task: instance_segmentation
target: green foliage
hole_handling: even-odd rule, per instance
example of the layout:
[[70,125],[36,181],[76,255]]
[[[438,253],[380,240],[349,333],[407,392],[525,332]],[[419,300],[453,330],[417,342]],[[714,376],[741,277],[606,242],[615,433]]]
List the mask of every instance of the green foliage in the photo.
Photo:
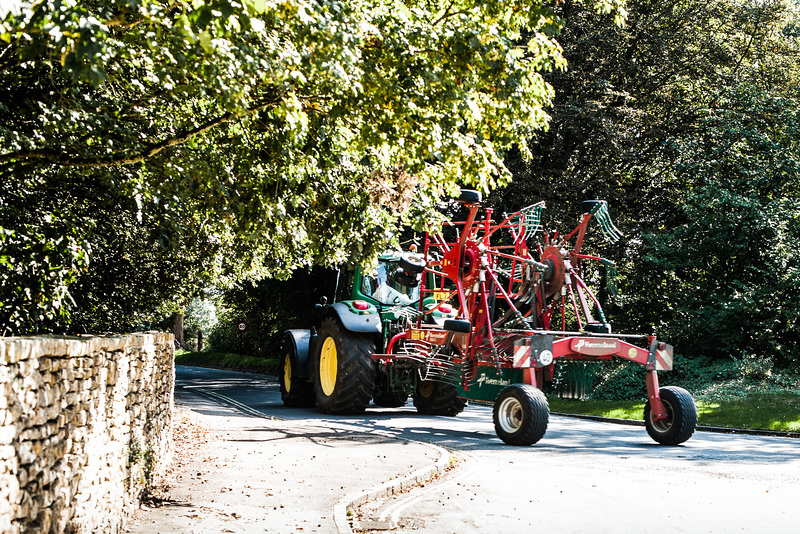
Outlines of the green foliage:
[[557,12],[570,22],[559,39],[571,68],[546,75],[556,91],[549,130],[530,140],[531,160],[527,162],[511,153],[506,162],[515,175],[513,184],[494,193],[490,200],[497,209],[507,212],[537,200],[546,200],[548,225],[559,228],[571,227],[580,215],[579,202],[590,198],[608,199],[614,222],[628,238],[600,250],[618,265],[620,296],[605,301],[605,310],[616,331],[653,334],[671,341],[683,354],[712,356],[724,359],[747,352],[761,357],[774,356],[777,365],[797,364],[797,294],[798,281],[797,258],[789,244],[797,241],[798,187],[796,110],[800,75],[797,2],[787,1],[765,2],[632,0],[625,5],[629,15],[625,27],[590,22],[593,12],[578,3],[564,2]]
[[194,298],[185,309],[183,322],[184,328],[184,340],[197,349],[198,341],[198,337],[201,332],[203,336],[207,337],[213,330],[219,322],[215,301],[208,298]]
[[[68,316],[67,309],[71,301],[66,287],[75,281],[79,274],[87,269],[90,248],[79,228],[72,227],[51,211],[41,206],[38,213],[33,213],[32,206],[20,206],[7,201],[8,196],[1,194],[0,199],[0,287],[4,288],[0,296],[0,335],[21,331],[34,332],[53,329],[66,324]],[[0,183],[0,192],[5,193],[10,183]]]
[[[713,401],[728,398],[747,396],[760,391],[778,391],[800,388],[800,375],[789,370],[776,369],[773,358],[750,356],[722,359],[705,356],[693,356],[675,355],[673,371],[659,373],[660,386],[675,385],[687,389],[697,398]],[[639,400],[646,399],[645,370],[640,366],[622,362],[612,361],[603,366],[596,379],[596,386],[591,393],[590,398],[596,400]]]
[[270,375],[277,375],[280,362],[278,358],[264,358],[253,356],[247,356],[233,353],[217,352],[188,352],[180,355],[176,355],[175,362],[178,365],[184,365],[236,371]]
[[704,121],[704,137],[686,144],[675,173],[692,186],[682,207],[683,222],[668,230],[644,236],[652,252],[645,258],[656,269],[669,274],[660,281],[664,300],[670,303],[668,333],[683,352],[721,357],[744,354],[778,358],[783,365],[800,360],[800,259],[795,248],[800,236],[800,135],[800,106],[796,101],[762,94],[749,88],[742,88],[729,95],[727,111]]
[[185,311],[184,318],[184,322],[185,328],[191,328],[195,330],[201,330],[209,333],[218,323],[217,308],[213,300],[205,298],[195,298],[190,302]]
[[[210,335],[209,342],[213,350],[235,352],[266,357],[278,357],[284,331],[293,328],[309,328],[319,324],[315,306],[323,296],[333,303],[337,272],[323,267],[310,270],[297,270],[288,281],[271,279],[241,284],[224,292],[221,299],[220,322]],[[239,322],[245,322],[246,330],[242,333],[236,328]]]
[[0,227],[4,228],[0,272],[2,283],[0,323],[12,333],[59,331],[86,332],[125,331],[150,327],[173,306],[211,281],[211,275],[196,261],[213,236],[171,223],[178,215],[169,204],[128,197],[96,176],[62,168],[39,176],[21,174],[0,184]]
[[645,381],[645,372],[641,366],[614,362],[606,365],[596,378],[596,385],[590,395],[590,399],[601,400],[642,399],[647,397]]
[[[368,261],[381,251],[403,223],[421,227],[435,220],[436,200],[462,183],[484,190],[509,181],[502,153],[516,144],[527,154],[525,140],[546,126],[553,90],[540,73],[565,66],[560,47],[553,38],[565,23],[547,3],[510,0],[489,3],[464,0],[443,4],[390,0],[327,0],[321,1],[199,0],[192,2],[43,0],[0,14],[0,180],[2,184],[2,328],[16,334],[58,328],[94,331],[145,323],[165,308],[178,306],[211,283],[229,287],[239,280],[288,275],[298,267]],[[591,6],[620,20],[624,13],[619,0],[599,0]],[[31,262],[54,270],[30,273]],[[51,199],[43,212],[37,210],[40,198]],[[20,205],[25,212],[18,216],[7,207]]]
[[150,496],[154,489],[156,481],[156,472],[159,462],[159,458],[154,449],[148,443],[145,448],[137,439],[131,438],[129,445],[128,459],[129,469],[133,470],[137,466],[140,470],[140,476],[141,490],[138,496],[139,500],[144,501]]

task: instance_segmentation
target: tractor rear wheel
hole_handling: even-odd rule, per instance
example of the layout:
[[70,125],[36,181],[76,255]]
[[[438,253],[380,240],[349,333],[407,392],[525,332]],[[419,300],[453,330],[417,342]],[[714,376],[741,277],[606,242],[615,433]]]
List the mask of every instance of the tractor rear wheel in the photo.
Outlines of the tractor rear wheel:
[[549,419],[549,406],[545,395],[534,386],[526,384],[513,384],[503,389],[495,400],[493,408],[493,420],[496,432],[502,441],[509,445],[524,446],[531,445],[539,441],[545,434]]
[[282,401],[289,407],[309,407],[314,406],[315,402],[314,386],[306,379],[298,376],[299,366],[295,343],[288,334],[284,341],[280,365],[279,382]]
[[466,401],[457,395],[457,390],[454,385],[433,381],[422,381],[418,383],[413,399],[414,405],[419,413],[426,415],[436,415],[455,416],[462,412],[466,406]]
[[336,414],[349,413],[363,413],[370,401],[375,387],[375,370],[371,356],[375,350],[375,342],[365,336],[346,330],[336,318],[327,318],[322,322],[318,335],[316,354],[316,374],[315,383],[316,399],[320,409],[324,413]]
[[696,429],[698,415],[695,403],[690,393],[682,388],[674,386],[667,386],[659,389],[659,396],[667,411],[667,418],[662,420],[654,420],[649,400],[645,403],[644,416],[645,425],[649,436],[661,445],[676,445],[684,442],[690,438]]

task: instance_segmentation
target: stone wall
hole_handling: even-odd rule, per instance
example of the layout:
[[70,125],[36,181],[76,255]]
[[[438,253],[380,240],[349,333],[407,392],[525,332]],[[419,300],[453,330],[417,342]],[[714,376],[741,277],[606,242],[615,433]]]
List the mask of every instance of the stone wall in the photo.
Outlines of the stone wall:
[[0,338],[0,533],[64,532],[73,533],[119,532],[142,494],[168,464],[171,456],[171,427],[174,375],[174,347],[172,333],[144,333],[114,336]]

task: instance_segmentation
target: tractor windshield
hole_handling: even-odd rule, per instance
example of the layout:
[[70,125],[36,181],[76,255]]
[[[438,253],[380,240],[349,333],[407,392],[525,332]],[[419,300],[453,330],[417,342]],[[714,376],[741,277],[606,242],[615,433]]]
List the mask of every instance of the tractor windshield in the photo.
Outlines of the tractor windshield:
[[379,302],[386,305],[402,306],[411,304],[419,299],[419,287],[409,287],[402,284],[397,273],[399,266],[397,261],[387,261],[381,260],[378,264],[377,270],[370,276],[365,275],[362,279],[362,293],[370,296]]

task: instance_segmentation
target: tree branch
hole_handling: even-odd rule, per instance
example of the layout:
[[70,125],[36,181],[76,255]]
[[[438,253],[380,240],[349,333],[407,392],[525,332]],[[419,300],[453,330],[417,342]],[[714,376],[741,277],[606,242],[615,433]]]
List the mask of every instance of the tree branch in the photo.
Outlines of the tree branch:
[[[56,165],[78,167],[100,167],[136,164],[154,156],[165,149],[182,144],[233,119],[236,115],[229,111],[219,116],[211,119],[202,124],[171,137],[150,145],[139,152],[131,155],[120,154],[105,158],[99,157],[86,157],[74,156],[46,149],[7,153],[0,155],[0,165],[18,160],[43,160]],[[250,115],[274,105],[278,99],[276,98],[247,110],[245,115]]]

